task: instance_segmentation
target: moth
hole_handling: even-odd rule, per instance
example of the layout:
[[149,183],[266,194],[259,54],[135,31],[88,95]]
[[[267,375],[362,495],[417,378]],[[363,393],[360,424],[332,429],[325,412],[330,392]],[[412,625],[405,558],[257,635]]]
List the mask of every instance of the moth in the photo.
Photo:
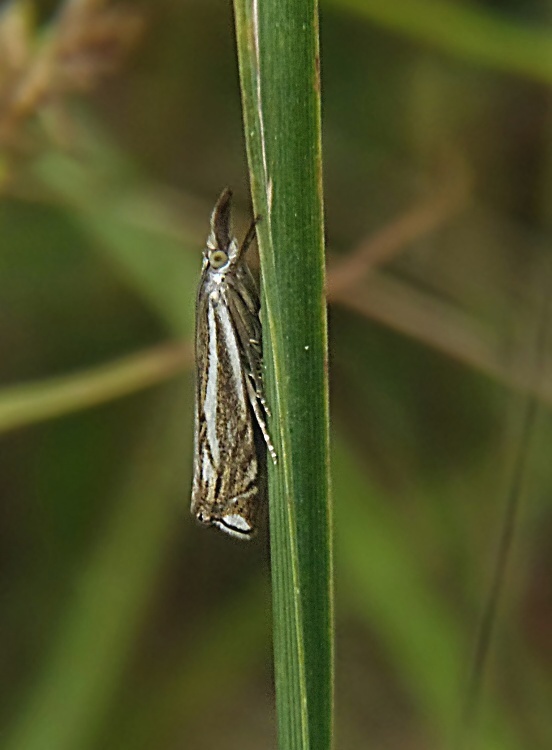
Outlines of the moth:
[[194,447],[194,472],[192,492],[191,512],[202,525],[214,526],[239,539],[249,539],[255,534],[259,508],[264,492],[264,474],[267,448],[274,463],[278,460],[266,424],[270,414],[265,397],[263,378],[262,339],[259,296],[255,282],[245,259],[246,252],[255,236],[256,218],[252,223],[240,248],[231,233],[231,192],[227,187],[219,197],[211,215],[210,232],[203,253],[202,271],[197,295],[195,344],[196,386]]

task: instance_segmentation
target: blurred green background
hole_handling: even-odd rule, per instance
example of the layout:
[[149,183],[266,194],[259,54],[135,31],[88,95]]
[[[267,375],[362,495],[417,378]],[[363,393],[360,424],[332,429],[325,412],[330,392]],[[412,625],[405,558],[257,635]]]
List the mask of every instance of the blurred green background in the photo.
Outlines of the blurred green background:
[[[236,231],[241,238],[250,214],[232,14],[227,0],[125,3],[79,0],[72,2],[3,2],[0,7],[0,339],[1,343],[0,450],[0,746],[8,750],[178,750],[273,748],[276,744],[270,632],[271,620],[267,535],[248,546],[198,528],[189,515],[193,387],[191,350],[194,298],[210,210],[223,186],[232,185],[236,196]],[[552,180],[552,3],[533,0],[329,0],[321,5],[324,159],[329,275],[334,509],[336,534],[337,748],[407,750],[449,748],[461,731],[466,704],[476,704],[478,748],[552,748],[551,443],[548,314]],[[481,618],[489,603],[499,544],[509,519],[514,531],[508,564],[499,568],[502,588],[484,676],[471,680]]]

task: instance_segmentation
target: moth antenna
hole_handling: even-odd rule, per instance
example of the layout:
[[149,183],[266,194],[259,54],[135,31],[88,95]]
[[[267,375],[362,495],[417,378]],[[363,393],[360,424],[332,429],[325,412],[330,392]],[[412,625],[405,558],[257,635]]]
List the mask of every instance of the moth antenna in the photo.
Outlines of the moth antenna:
[[256,234],[256,226],[260,221],[262,217],[258,216],[253,219],[240,248],[239,255],[240,258],[244,256],[248,249],[251,244],[255,238]]

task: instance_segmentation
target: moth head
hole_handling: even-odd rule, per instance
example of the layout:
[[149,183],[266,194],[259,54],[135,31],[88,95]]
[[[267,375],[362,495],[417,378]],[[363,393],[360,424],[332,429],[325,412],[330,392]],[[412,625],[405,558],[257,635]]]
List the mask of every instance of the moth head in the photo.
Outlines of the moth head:
[[217,246],[211,247],[208,245],[206,254],[207,264],[212,271],[219,272],[223,272],[227,270],[231,260],[230,248],[222,248]]
[[216,272],[224,273],[236,258],[238,250],[237,245],[235,240],[230,241],[229,244],[223,247],[218,244],[215,237],[211,234],[208,239],[206,247],[204,251],[204,267]]
[[236,241],[231,238],[231,203],[232,193],[227,187],[221,194],[213,210],[211,217],[211,229],[204,252],[204,266],[218,272],[225,271],[227,266],[237,254],[237,248]]
[[215,249],[210,252],[209,257],[209,263],[211,267],[216,270],[220,269],[227,264],[229,259],[228,255],[226,251],[221,249]]

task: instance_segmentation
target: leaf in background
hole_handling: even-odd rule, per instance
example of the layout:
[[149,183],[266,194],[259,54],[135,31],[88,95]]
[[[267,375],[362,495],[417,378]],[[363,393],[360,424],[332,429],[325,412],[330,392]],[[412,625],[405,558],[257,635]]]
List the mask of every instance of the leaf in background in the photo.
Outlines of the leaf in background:
[[100,534],[96,548],[75,580],[75,601],[70,601],[55,644],[30,697],[12,731],[4,737],[4,750],[72,750],[92,747],[108,711],[144,622],[152,595],[174,532],[185,534],[185,524],[175,523],[175,514],[180,515],[177,504],[172,502],[173,493],[183,485],[182,464],[178,458],[187,452],[181,441],[183,408],[179,409],[173,388],[156,400],[155,417],[146,421],[133,460],[128,463],[126,479],[113,505],[112,515],[104,534]]
[[157,229],[154,220],[148,225],[148,213],[153,214],[154,204],[139,200],[139,181],[121,154],[106,146],[98,137],[89,132],[87,158],[78,159],[62,153],[52,151],[42,156],[33,166],[33,174],[65,203],[73,209],[72,217],[93,240],[93,244],[113,262],[123,278],[161,318],[173,333],[180,336],[192,334],[195,301],[195,292],[200,266],[200,245],[194,249],[191,239],[183,234],[180,238],[172,232]]
[[[389,657],[394,661],[397,673],[408,687],[410,695],[428,721],[429,731],[439,731],[443,746],[449,747],[457,731],[462,707],[462,697],[471,657],[471,644],[465,634],[465,624],[455,620],[438,591],[431,588],[415,553],[415,544],[410,544],[406,528],[393,517],[393,510],[359,469],[343,441],[336,437],[334,444],[334,465],[333,484],[337,511],[338,541],[343,540],[338,549],[342,578],[348,582],[348,597],[367,627],[374,631]],[[523,744],[517,738],[508,716],[498,705],[486,706],[487,721],[482,729],[480,748],[486,750],[522,750]]]
[[356,15],[392,31],[406,36],[445,52],[489,68],[526,76],[537,81],[549,84],[552,80],[552,30],[544,29],[536,24],[523,26],[503,14],[484,9],[472,3],[458,3],[453,0],[389,0],[383,3],[376,0],[330,0],[331,5],[352,12]]

